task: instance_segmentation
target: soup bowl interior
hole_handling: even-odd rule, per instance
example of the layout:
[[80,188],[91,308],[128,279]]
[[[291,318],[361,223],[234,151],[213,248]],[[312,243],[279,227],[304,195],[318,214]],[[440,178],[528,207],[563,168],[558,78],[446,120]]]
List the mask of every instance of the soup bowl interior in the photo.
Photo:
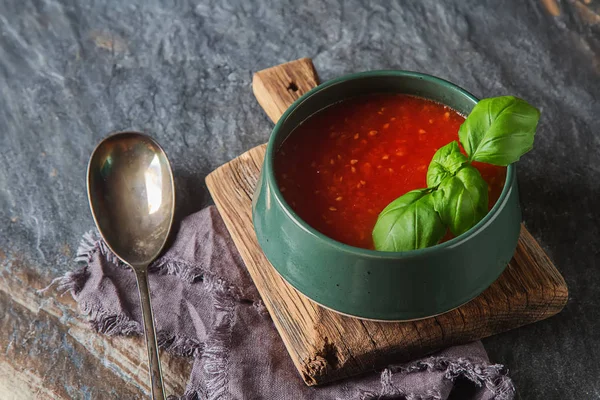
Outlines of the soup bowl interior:
[[398,93],[416,96],[442,103],[464,115],[468,114],[477,102],[476,98],[462,89],[444,80],[419,73],[400,71],[374,71],[346,76],[323,84],[303,96],[291,106],[278,122],[270,138],[262,171],[253,199],[253,222],[258,241],[270,262],[285,280],[312,300],[335,311],[362,318],[382,320],[412,320],[439,314],[461,305],[481,293],[501,274],[514,252],[520,229],[520,212],[514,165],[508,167],[503,191],[495,205],[485,218],[469,231],[448,241],[429,248],[397,253],[376,251],[348,246],[323,235],[301,219],[287,203],[278,187],[274,169],[276,152],[297,126],[315,113],[335,103],[354,97],[378,93]]

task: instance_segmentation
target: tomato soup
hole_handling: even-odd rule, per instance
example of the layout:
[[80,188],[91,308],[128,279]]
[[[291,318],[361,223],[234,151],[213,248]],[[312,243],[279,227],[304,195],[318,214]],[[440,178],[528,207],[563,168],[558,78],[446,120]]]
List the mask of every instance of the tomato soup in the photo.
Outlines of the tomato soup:
[[[426,187],[426,172],[432,157],[437,149],[458,138],[458,130],[465,118],[449,107],[424,99],[407,95],[375,94],[342,101],[316,113],[296,128],[277,151],[275,162],[275,173],[279,187],[285,199],[295,212],[312,227],[333,239],[357,247],[373,249],[371,233],[379,214],[390,202],[411,190]],[[486,164],[474,163],[490,186],[490,209],[501,194],[507,168]]]

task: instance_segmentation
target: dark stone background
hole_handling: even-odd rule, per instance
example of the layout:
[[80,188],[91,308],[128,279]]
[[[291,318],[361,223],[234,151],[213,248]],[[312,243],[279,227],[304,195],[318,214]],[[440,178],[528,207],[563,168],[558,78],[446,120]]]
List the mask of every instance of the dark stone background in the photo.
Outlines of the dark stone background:
[[148,1],[6,0],[0,3],[0,248],[9,258],[18,256],[49,279],[73,269],[72,254],[82,234],[93,226],[86,199],[85,180],[87,160],[96,143],[110,131],[129,129],[144,130],[157,138],[173,161],[181,216],[212,203],[203,181],[207,172],[268,139],[272,125],[253,98],[250,84],[253,71],[305,56],[312,57],[323,81],[350,72],[374,69],[409,69],[428,73],[450,80],[481,97],[510,94],[522,97],[543,110],[534,150],[519,163],[518,173],[525,223],[562,272],[571,290],[567,309],[552,319],[484,340],[492,360],[509,366],[521,399],[587,399],[600,397],[600,283],[599,260],[600,134],[596,120],[600,113],[600,8],[598,2],[522,0],[383,2],[329,0],[291,1]]

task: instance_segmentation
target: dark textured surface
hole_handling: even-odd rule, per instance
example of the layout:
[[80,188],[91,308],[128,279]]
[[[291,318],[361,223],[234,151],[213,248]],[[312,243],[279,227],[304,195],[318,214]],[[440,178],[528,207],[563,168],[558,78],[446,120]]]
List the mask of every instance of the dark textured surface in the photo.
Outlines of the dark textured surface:
[[[93,225],[85,194],[85,167],[94,145],[110,130],[141,129],[157,137],[173,161],[181,216],[211,203],[203,182],[206,173],[250,148],[266,141],[272,126],[251,95],[251,72],[304,56],[312,57],[322,80],[366,69],[399,68],[431,73],[454,82],[480,97],[507,94],[519,96],[538,106],[543,112],[534,151],[519,162],[519,178],[525,223],[565,276],[572,296],[565,310],[555,318],[485,340],[491,359],[509,366],[522,399],[600,398],[600,282],[598,240],[600,228],[597,202],[600,192],[600,136],[597,131],[597,117],[600,113],[600,19],[596,2],[586,6],[574,0],[558,3],[560,15],[552,15],[543,2],[531,0],[442,2],[432,1],[372,4],[368,1],[258,1],[188,2],[7,0],[0,3],[0,250],[7,255],[0,270],[9,273],[20,264],[11,259],[25,260],[31,269],[50,279],[72,269],[71,254],[81,235]],[[8,345],[0,342],[0,353]]]

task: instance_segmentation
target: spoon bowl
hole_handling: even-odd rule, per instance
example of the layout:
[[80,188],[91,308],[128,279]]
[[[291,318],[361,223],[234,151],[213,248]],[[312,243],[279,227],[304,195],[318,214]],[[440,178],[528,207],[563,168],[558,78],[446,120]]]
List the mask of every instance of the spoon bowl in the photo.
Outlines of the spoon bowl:
[[161,252],[166,242],[173,222],[175,199],[174,182],[170,164],[165,153],[158,143],[148,136],[138,132],[120,132],[105,138],[95,149],[90,159],[87,177],[88,196],[93,217],[100,233],[106,244],[115,255],[135,271],[139,289],[149,358],[149,365],[152,387],[153,399],[164,399],[164,393],[147,279],[147,267]]
[[159,255],[168,237],[174,214],[174,184],[169,162],[162,148],[151,137],[135,132],[123,132],[109,136],[98,145],[91,158],[88,170],[88,194],[95,221],[106,243],[119,258],[132,266],[149,264]]

